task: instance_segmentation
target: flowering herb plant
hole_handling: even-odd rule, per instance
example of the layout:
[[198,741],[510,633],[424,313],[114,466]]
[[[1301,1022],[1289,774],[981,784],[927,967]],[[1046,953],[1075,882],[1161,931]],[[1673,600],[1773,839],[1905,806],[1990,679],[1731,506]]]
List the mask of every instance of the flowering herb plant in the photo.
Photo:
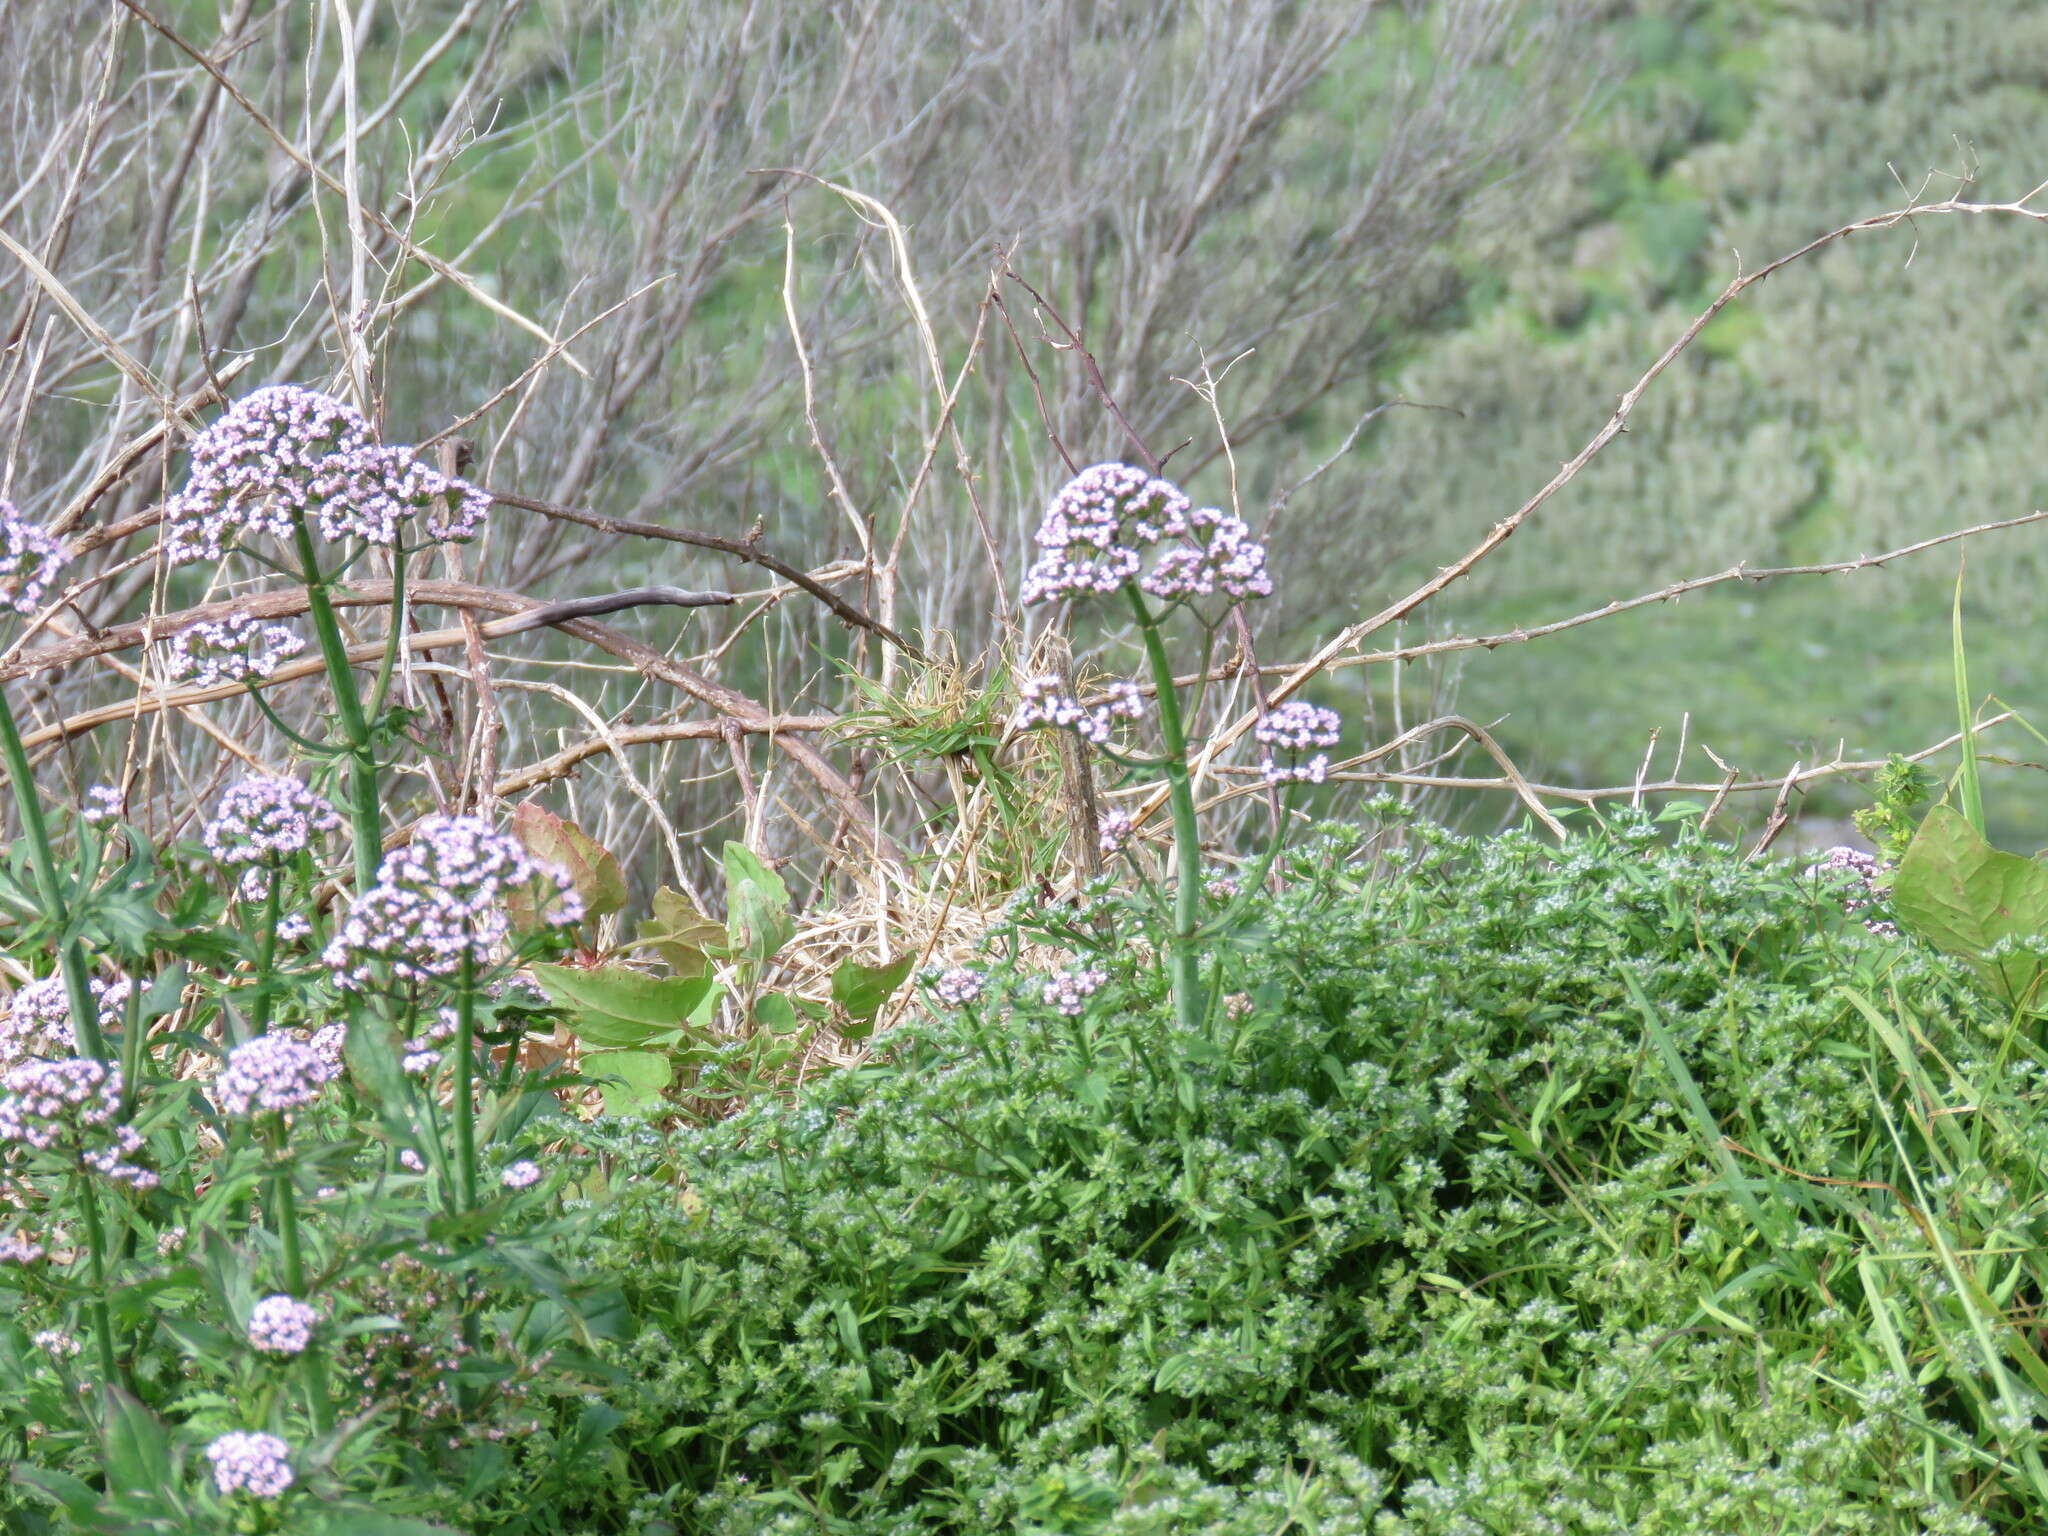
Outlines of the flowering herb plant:
[[[1228,930],[1262,884],[1282,841],[1272,837],[1254,875],[1230,891],[1222,912],[1204,919],[1204,897],[1222,888],[1206,877],[1194,789],[1203,693],[1218,633],[1235,608],[1274,594],[1265,548],[1239,514],[1195,506],[1178,485],[1129,464],[1106,461],[1082,470],[1054,495],[1033,538],[1038,554],[1024,577],[1021,596],[1026,606],[1121,598],[1141,644],[1149,690],[1130,680],[1116,680],[1089,700],[1070,695],[1058,675],[1025,678],[1012,727],[1069,729],[1103,759],[1132,775],[1163,778],[1173,835],[1172,891],[1156,895],[1176,1012],[1185,1028],[1197,1031],[1208,1008],[1201,977],[1202,949],[1211,938]],[[1333,711],[1295,699],[1266,712],[1255,726],[1264,783],[1283,789],[1282,829],[1297,786],[1324,783],[1342,723]],[[1085,965],[1046,981],[1044,1001],[1075,1017],[1107,977]],[[1169,636],[1177,621],[1193,628],[1200,644],[1195,683],[1184,692],[1170,663]],[[1130,811],[1118,807],[1100,820],[1100,852],[1111,857],[1126,853],[1136,828]],[[937,989],[942,1002],[963,989],[955,976]],[[1156,751],[1141,732],[1150,716]],[[1155,890],[1140,868],[1144,890]]]

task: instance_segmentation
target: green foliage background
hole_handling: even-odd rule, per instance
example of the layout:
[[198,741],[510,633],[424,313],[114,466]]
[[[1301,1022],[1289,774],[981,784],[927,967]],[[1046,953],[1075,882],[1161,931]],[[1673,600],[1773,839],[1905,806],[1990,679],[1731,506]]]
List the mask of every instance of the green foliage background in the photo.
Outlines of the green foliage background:
[[[1378,476],[1353,541],[1384,540],[1415,557],[1399,576],[1443,562],[1521,500],[1592,435],[1622,392],[1731,277],[1850,219],[1962,191],[1951,172],[1975,171],[1972,199],[2014,199],[2040,179],[2039,130],[2048,96],[2048,13],[2021,0],[1928,4],[1649,5],[1614,20],[1631,62],[1611,98],[1580,128],[1564,177],[1529,189],[1525,239],[1476,286],[1468,323],[1411,354],[1392,381],[1405,396],[1463,412],[1392,412],[1373,440]],[[2048,284],[2039,228],[2019,221],[1933,218],[1831,247],[1752,290],[1653,388],[1619,440],[1435,617],[1468,630],[1540,622],[1737,563],[1772,565],[1855,558],[1947,529],[2022,515],[2044,504],[2038,328]],[[1631,779],[1652,725],[1664,729],[1663,768],[1684,710],[1695,738],[1757,772],[1847,749],[1856,758],[1931,742],[1952,729],[1945,625],[1957,560],[1941,552],[1892,569],[1714,592],[1477,662],[1464,673],[1462,701],[1473,715],[1509,714],[1502,733],[1536,774],[1612,783]],[[2039,696],[2032,630],[2040,615],[2041,530],[2025,528],[1970,544],[1966,597],[1974,677],[2023,708]],[[2008,833],[2040,837],[2048,821],[2007,796]],[[1361,587],[1398,586],[1361,565]]]

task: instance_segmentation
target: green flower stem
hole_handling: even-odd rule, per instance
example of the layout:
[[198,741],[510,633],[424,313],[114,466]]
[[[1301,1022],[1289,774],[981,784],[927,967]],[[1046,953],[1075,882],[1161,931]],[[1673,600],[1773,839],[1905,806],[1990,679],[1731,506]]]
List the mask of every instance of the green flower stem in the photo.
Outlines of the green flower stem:
[[[282,1115],[272,1115],[269,1140],[276,1165],[273,1170],[274,1220],[282,1242],[284,1291],[302,1302],[308,1299],[293,1172],[288,1155],[287,1132]],[[316,1434],[327,1434],[332,1422],[324,1362],[316,1346],[309,1346],[301,1358],[309,1419]]]
[[281,907],[283,871],[273,865],[265,898],[256,969],[256,988],[250,1011],[251,1036],[258,1036],[267,1032],[272,1003],[272,979]]
[[294,517],[294,538],[311,617],[332,692],[341,735],[350,763],[350,813],[353,831],[357,897],[371,888],[381,859],[382,823],[376,759],[370,729],[328,590],[329,578],[322,573],[312,535],[302,514]]
[[462,959],[456,1005],[457,1015],[454,1108],[457,1174],[455,1195],[456,1209],[464,1212],[475,1207],[476,1161],[474,1138],[474,1104],[473,1099],[475,962],[467,952]]
[[1138,623],[1155,688],[1165,760],[1161,767],[1168,785],[1176,854],[1176,885],[1169,942],[1172,987],[1177,1021],[1190,1034],[1200,1032],[1204,1017],[1197,938],[1202,890],[1200,837],[1188,760],[1188,744],[1171,667],[1158,622],[1135,584],[1123,587]]
[[395,668],[404,618],[406,552],[402,544],[394,546],[391,556],[392,593],[386,645],[379,666],[367,712],[369,719],[374,720],[380,717],[384,709]]
[[1196,935],[1198,941],[1205,941],[1230,929],[1263,888],[1272,867],[1283,845],[1285,828],[1294,808],[1300,781],[1290,781],[1281,801],[1281,833],[1271,839],[1253,874],[1241,882],[1238,894],[1221,914],[1199,928]]
[[107,1296],[106,1271],[107,1243],[99,1207],[98,1194],[88,1175],[81,1175],[78,1180],[76,1203],[83,1215],[86,1228],[92,1296],[88,1303],[88,1312],[95,1338],[96,1350],[103,1383],[111,1385],[119,1380]]
[[60,965],[76,1037],[85,1056],[99,1060],[109,1059],[90,988],[90,973],[82,942],[69,935],[70,908],[61,883],[28,757],[7,696],[0,690],[0,746],[30,854],[33,876],[44,915],[58,929]]

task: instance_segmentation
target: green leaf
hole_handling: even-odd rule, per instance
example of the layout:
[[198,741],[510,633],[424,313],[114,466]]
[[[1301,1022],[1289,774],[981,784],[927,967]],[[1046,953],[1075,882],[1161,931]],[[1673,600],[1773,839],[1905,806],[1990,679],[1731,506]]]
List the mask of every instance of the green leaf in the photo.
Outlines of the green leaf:
[[545,993],[568,1013],[568,1027],[585,1044],[601,1048],[637,1049],[665,1034],[689,1028],[692,1014],[715,988],[709,977],[683,978],[657,977],[619,965],[587,969],[538,963],[530,968]]
[[709,967],[709,957],[726,953],[729,941],[725,927],[701,913],[686,895],[664,886],[652,896],[652,917],[641,923],[635,946],[650,948],[673,968],[679,977],[701,976]]
[[1893,909],[1904,926],[1945,952],[1963,959],[1994,991],[2013,1004],[2032,1006],[2042,978],[2042,961],[2029,955],[2013,955],[1994,962],[1984,956],[2002,938],[2048,935],[2048,865],[1994,848],[1957,811],[1939,806],[1928,813],[1899,866],[1892,891]]
[[512,829],[523,845],[537,858],[563,868],[584,904],[588,916],[595,917],[619,910],[625,905],[628,893],[625,878],[616,858],[576,825],[528,802],[515,807],[511,817]]
[[724,845],[723,860],[727,883],[728,925],[733,955],[763,966],[795,935],[795,924],[789,913],[789,896],[781,878],[741,843],[729,842]]
[[878,966],[869,966],[849,958],[835,968],[831,984],[832,998],[848,1016],[851,1026],[843,1026],[841,1032],[847,1039],[861,1039],[869,1033],[882,1008],[908,975],[914,961],[914,955],[906,953]]
[[141,1402],[119,1387],[104,1388],[103,1418],[105,1426],[105,1466],[109,1493],[155,1492],[170,1485],[171,1468],[167,1436],[163,1425]]
[[753,1010],[755,1022],[777,1035],[792,1034],[803,1026],[803,1020],[790,998],[780,993],[768,992],[757,998]]
[[598,1082],[605,1112],[616,1115],[632,1115],[658,1112],[663,1108],[662,1092],[675,1081],[672,1060],[662,1053],[630,1050],[609,1050],[585,1054],[582,1063],[583,1076]]

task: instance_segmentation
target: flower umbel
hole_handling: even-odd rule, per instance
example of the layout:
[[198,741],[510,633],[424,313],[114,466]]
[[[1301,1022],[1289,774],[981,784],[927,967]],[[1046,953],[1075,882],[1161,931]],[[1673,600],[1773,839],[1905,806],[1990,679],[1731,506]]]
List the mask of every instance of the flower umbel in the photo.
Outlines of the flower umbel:
[[21,1062],[0,1074],[0,1144],[11,1143],[25,1151],[44,1152],[59,1150],[75,1154],[79,1165],[139,1189],[155,1188],[159,1177],[131,1160],[145,1143],[133,1126],[112,1124],[123,1099],[123,1076],[118,1066],[87,1058],[69,1057],[58,1060]]
[[188,627],[171,638],[168,648],[168,670],[174,679],[207,688],[267,676],[306,647],[304,639],[285,625],[264,624],[247,615],[236,614],[217,621],[204,621]]
[[[1022,599],[1026,606],[1077,595],[1114,593],[1134,580],[1145,593],[1173,602],[1220,593],[1235,602],[1272,595],[1273,585],[1266,568],[1266,552],[1241,517],[1212,508],[1193,508],[1188,497],[1170,482],[1127,464],[1110,462],[1084,468],[1054,496],[1033,539],[1041,551],[1025,576]],[[1174,540],[1142,578],[1143,549]]]
[[1070,729],[1098,746],[1108,742],[1117,719],[1139,720],[1144,716],[1144,700],[1134,683],[1114,682],[1105,691],[1100,702],[1089,706],[1059,692],[1060,678],[1051,674],[1028,679],[1020,686],[1020,706],[1011,723],[1015,729],[1022,730],[1046,726]]
[[277,1498],[295,1481],[289,1462],[289,1447],[281,1438],[267,1433],[236,1431],[218,1437],[206,1448],[217,1489],[224,1496],[244,1491],[257,1498]]
[[313,1307],[289,1295],[277,1294],[262,1299],[252,1308],[247,1331],[251,1345],[260,1352],[281,1355],[298,1355],[308,1347],[319,1316]]
[[48,589],[69,558],[55,537],[40,525],[25,521],[12,502],[0,497],[0,607],[31,617],[42,605]]
[[515,838],[496,831],[482,818],[436,816],[420,821],[411,843],[386,857],[375,883],[354,908],[323,956],[342,986],[358,989],[368,984],[372,963],[387,962],[398,979],[412,981],[456,975],[465,959],[478,966],[486,964],[510,931],[505,896],[539,883],[545,888],[536,908],[548,923],[566,927],[581,920],[584,908],[565,871],[535,859]]
[[1327,756],[1319,752],[1302,762],[1301,755],[1315,748],[1335,746],[1341,738],[1341,719],[1334,711],[1298,700],[1286,702],[1264,716],[1255,727],[1255,739],[1269,749],[1260,766],[1266,783],[1304,782],[1314,784],[1325,783],[1329,766]]
[[968,967],[952,967],[938,974],[931,982],[932,991],[944,1005],[956,1008],[968,1005],[978,1000],[986,990],[987,978],[983,972]]
[[203,832],[203,843],[216,860],[231,871],[271,864],[307,849],[316,833],[337,830],[341,820],[333,807],[294,778],[278,775],[259,775],[243,779],[224,792]]
[[440,474],[404,447],[374,443],[369,422],[353,405],[292,384],[259,389],[240,400],[192,442],[189,481],[166,508],[167,550],[173,563],[219,558],[243,539],[259,535],[289,540],[295,518],[310,517],[330,542],[353,538],[388,547],[396,544],[406,519],[420,517],[431,541],[472,538],[488,509],[489,497],[475,486]]
[[264,1034],[232,1049],[214,1084],[214,1096],[226,1113],[240,1117],[268,1111],[287,1112],[313,1103],[327,1084],[341,1073],[340,1061],[332,1053],[281,1034]]

